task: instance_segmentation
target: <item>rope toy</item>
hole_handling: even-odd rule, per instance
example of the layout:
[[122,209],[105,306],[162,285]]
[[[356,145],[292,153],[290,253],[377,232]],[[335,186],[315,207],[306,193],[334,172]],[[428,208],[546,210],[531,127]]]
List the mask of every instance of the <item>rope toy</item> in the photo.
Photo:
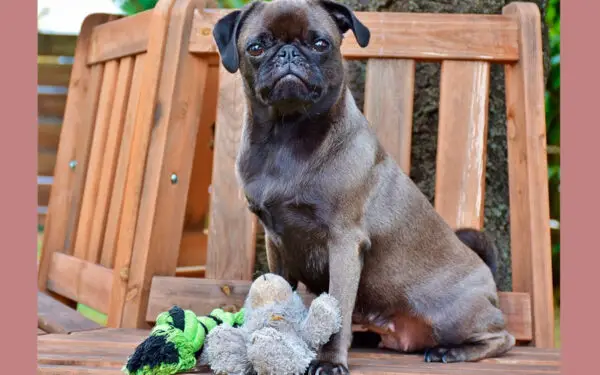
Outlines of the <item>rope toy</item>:
[[190,370],[196,366],[197,360],[203,349],[206,337],[216,326],[225,325],[238,328],[244,321],[244,308],[236,313],[225,312],[221,309],[215,309],[209,315],[197,317],[192,311],[182,309],[175,305],[167,312],[163,312],[157,317],[156,324],[149,336],[140,344],[129,358],[122,371],[129,375],[170,375]]

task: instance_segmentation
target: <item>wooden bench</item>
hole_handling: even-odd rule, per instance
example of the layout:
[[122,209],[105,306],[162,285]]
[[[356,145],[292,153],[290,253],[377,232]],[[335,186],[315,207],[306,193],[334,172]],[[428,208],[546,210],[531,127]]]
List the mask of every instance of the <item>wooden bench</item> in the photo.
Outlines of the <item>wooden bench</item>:
[[[38,279],[39,290],[60,299],[80,302],[108,315],[108,329],[41,335],[38,339],[38,361],[41,374],[117,373],[137,343],[142,340],[157,314],[176,304],[202,314],[217,306],[240,306],[251,281],[254,265],[257,222],[247,209],[233,170],[238,145],[244,101],[239,75],[230,75],[220,66],[211,33],[214,22],[228,11],[204,8],[204,0],[161,0],[153,10],[122,19],[100,13],[86,18],[79,35],[58,151]],[[364,111],[384,144],[405,171],[409,171],[415,60],[427,60],[442,63],[441,94],[435,207],[452,226],[482,227],[490,63],[505,63],[508,128],[513,291],[501,293],[501,304],[510,329],[522,345],[507,356],[472,364],[440,365],[423,363],[422,357],[383,352],[352,352],[351,371],[358,374],[461,373],[559,373],[559,354],[553,347],[553,320],[542,62],[539,10],[532,4],[513,3],[504,8],[504,15],[446,15],[391,13],[358,13],[358,17],[372,30],[372,42],[366,50],[358,47],[353,37],[346,38],[342,53],[349,59],[368,59]]]

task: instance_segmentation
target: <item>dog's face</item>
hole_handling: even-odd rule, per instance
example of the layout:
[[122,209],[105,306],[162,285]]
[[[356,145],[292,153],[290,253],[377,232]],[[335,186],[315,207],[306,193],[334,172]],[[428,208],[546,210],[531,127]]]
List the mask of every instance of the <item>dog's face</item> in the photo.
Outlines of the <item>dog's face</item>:
[[343,60],[340,51],[343,34],[349,30],[353,31],[359,44],[364,47],[368,44],[370,36],[369,30],[363,25],[347,7],[331,1],[315,0],[276,0],[272,2],[253,2],[241,10],[234,11],[221,19],[215,26],[213,33],[224,67],[232,74],[239,69],[244,79],[248,95],[264,106],[273,107],[283,112],[292,112],[326,102],[334,96],[338,95],[344,80]]

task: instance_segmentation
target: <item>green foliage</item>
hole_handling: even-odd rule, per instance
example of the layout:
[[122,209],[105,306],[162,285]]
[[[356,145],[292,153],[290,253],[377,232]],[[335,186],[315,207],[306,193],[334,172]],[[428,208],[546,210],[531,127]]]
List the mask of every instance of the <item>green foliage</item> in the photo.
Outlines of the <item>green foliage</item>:
[[[547,133],[548,155],[548,170],[551,217],[559,223],[560,217],[560,184],[561,178],[559,145],[560,147],[560,0],[549,0],[546,9],[546,16],[545,20],[548,28],[549,38],[550,67],[546,84],[545,101]],[[558,287],[560,278],[560,234],[559,230],[553,230],[552,237],[552,253],[553,277],[555,286]]]
[[217,2],[220,8],[230,8],[228,9],[240,8],[244,6],[246,4],[250,2],[249,0],[218,0]]
[[[112,0],[114,4],[118,6],[121,9],[127,14],[131,15],[153,8],[159,0]],[[239,8],[250,2],[250,0],[218,0],[217,3],[220,8],[228,8],[230,9]]]
[[[221,8],[225,8],[230,9],[240,8],[247,4],[251,2],[251,0],[222,0],[218,0],[217,2],[219,7]],[[271,1],[269,0],[263,0],[266,1]]]
[[546,113],[548,145],[560,145],[560,0],[549,0],[546,12],[546,21],[549,33],[550,61],[550,69],[546,89]]
[[150,9],[154,8],[158,0],[112,0],[115,5],[117,6],[127,14],[130,15],[134,14]]

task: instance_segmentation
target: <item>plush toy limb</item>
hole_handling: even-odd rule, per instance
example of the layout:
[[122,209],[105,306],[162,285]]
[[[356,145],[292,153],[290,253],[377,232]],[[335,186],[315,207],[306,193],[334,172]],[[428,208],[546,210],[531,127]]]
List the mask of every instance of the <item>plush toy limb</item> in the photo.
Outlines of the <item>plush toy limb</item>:
[[252,366],[247,355],[246,348],[248,336],[246,330],[227,325],[220,325],[212,330],[208,335],[206,340],[206,344],[202,358],[202,363],[207,363],[215,374],[242,375],[252,374]]
[[191,369],[196,365],[198,356],[204,344],[207,334],[216,327],[222,324],[236,326],[243,324],[244,310],[234,314],[218,309],[213,310],[209,316],[198,317],[192,312],[175,306],[167,312],[160,313],[157,318],[155,326],[152,330],[149,337],[138,346],[123,369],[126,374],[133,375],[171,375]]
[[304,339],[313,349],[317,349],[328,342],[331,336],[339,331],[341,327],[341,315],[338,301],[333,297],[328,294],[324,293],[312,301],[307,316],[302,324],[302,329],[301,334]]
[[248,357],[258,375],[270,375],[274,374],[283,375],[303,375],[311,362],[316,356],[316,352],[310,349],[304,341],[295,335],[287,335],[271,327],[265,327],[253,333],[251,337],[251,343],[248,348]]
[[[245,311],[243,308],[237,313],[233,314],[226,312],[221,309],[216,309],[211,312],[206,318],[211,320],[205,322],[205,326],[207,326],[209,333],[213,331],[215,327],[212,323],[222,324],[227,326],[231,326],[232,328],[236,328],[242,325],[244,321],[244,315]],[[205,348],[198,359],[198,363],[201,365],[209,365],[208,348],[209,343],[207,338]],[[201,317],[199,320],[204,321]]]

